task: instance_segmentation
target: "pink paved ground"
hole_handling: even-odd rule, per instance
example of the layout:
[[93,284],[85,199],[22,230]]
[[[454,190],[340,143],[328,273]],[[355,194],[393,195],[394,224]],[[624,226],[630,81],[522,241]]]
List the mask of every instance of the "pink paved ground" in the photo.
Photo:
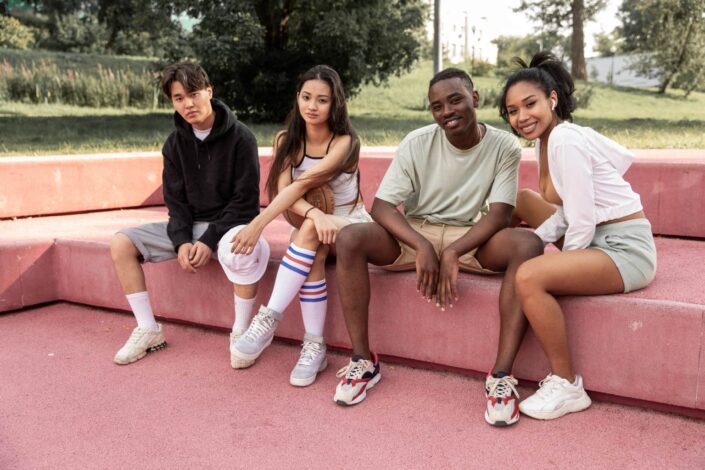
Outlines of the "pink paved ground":
[[0,316],[0,469],[149,468],[476,468],[496,465],[529,468],[563,467],[588,468],[705,468],[705,421],[612,404],[596,403],[590,410],[552,422],[540,422],[525,418],[510,429],[494,429],[484,424],[482,383],[465,377],[383,364],[383,379],[362,405],[341,409],[331,401],[336,370],[348,361],[344,355],[331,354],[329,368],[307,390],[291,387],[286,379],[299,351],[293,346],[276,342],[252,370],[234,371],[228,366],[227,333],[171,324],[166,325],[168,348],[133,365],[121,367],[110,362],[115,351],[126,338],[134,323],[130,316],[62,303]]

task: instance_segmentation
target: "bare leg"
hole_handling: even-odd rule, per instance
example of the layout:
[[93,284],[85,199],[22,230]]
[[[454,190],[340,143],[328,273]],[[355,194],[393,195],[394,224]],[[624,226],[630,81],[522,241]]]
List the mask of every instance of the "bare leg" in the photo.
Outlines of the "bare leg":
[[515,279],[517,270],[522,263],[543,253],[543,244],[540,239],[528,230],[518,229],[504,229],[496,234],[478,250],[476,255],[479,262],[488,269],[505,272],[499,296],[500,328],[498,349],[495,364],[492,370],[492,374],[500,371],[511,373],[515,358],[528,325],[515,290]]
[[353,354],[361,356],[366,359],[371,359],[371,354],[369,346],[368,327],[370,292],[368,262],[378,265],[385,265],[393,263],[400,253],[400,248],[397,242],[386,230],[376,223],[351,224],[340,231],[336,240],[336,273],[338,281],[345,279],[345,283],[339,282],[339,293],[342,308],[353,349]]
[[316,251],[315,259],[314,260],[311,271],[306,279],[306,282],[310,282],[317,281],[321,280],[325,278],[325,262],[327,257],[330,250],[328,245],[320,245]]
[[130,239],[124,234],[119,233],[114,235],[111,241],[111,253],[117,276],[126,295],[147,291],[143,269],[139,261],[140,253]]
[[566,252],[546,254],[528,261],[519,268],[516,275],[516,290],[524,312],[549,361],[552,373],[573,382],[575,376],[568,344],[564,315],[554,295],[589,295],[610,294],[623,292],[624,288],[621,276],[616,266],[608,255],[598,249],[585,249]]
[[243,285],[237,284],[233,284],[234,294],[238,297],[242,299],[251,299],[257,296],[258,283],[253,283],[255,284]]
[[317,250],[320,244],[314,223],[309,219],[305,219],[300,228],[293,234],[292,239],[293,243],[302,248],[313,251]]
[[512,221],[509,226],[515,227],[519,225],[522,221],[527,223],[530,227],[535,228],[539,226],[557,210],[554,205],[548,202],[538,193],[529,189],[522,189],[517,194],[516,206],[512,216]]

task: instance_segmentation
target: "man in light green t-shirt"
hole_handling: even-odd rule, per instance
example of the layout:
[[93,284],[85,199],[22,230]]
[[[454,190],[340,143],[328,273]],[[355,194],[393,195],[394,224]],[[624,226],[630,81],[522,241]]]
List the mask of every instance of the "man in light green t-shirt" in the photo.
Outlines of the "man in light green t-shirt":
[[[377,357],[370,351],[368,337],[368,311],[370,290],[367,266],[371,263],[392,270],[416,270],[418,291],[427,302],[434,298],[438,307],[444,309],[458,299],[456,280],[460,270],[476,273],[505,272],[499,301],[501,318],[499,346],[495,365],[486,380],[487,403],[485,418],[488,423],[498,426],[510,425],[518,420],[516,380],[510,375],[515,357],[527,326],[514,290],[514,276],[520,263],[543,253],[543,244],[534,234],[526,230],[508,228],[516,198],[521,148],[513,135],[477,121],[475,111],[480,99],[469,76],[459,69],[447,69],[436,74],[429,84],[429,100],[435,124],[410,132],[399,145],[397,153],[378,190],[371,212],[374,222],[350,225],[341,230],[336,239],[337,277],[346,281],[339,283],[339,294],[354,354],[336,390],[334,400],[341,405],[358,404],[381,378]],[[404,216],[396,208],[400,205],[404,206]]]

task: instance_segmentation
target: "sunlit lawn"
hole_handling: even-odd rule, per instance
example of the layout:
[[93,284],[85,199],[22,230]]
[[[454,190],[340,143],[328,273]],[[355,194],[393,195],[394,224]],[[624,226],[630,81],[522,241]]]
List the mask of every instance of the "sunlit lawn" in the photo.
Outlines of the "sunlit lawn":
[[[173,124],[170,110],[100,109],[58,105],[37,105],[14,103],[0,103],[0,155],[36,155],[160,149]],[[654,90],[620,89],[594,84],[594,93],[588,108],[578,110],[574,119],[576,123],[590,126],[632,148],[705,148],[705,93],[693,93],[687,100],[678,92],[670,92],[665,96],[658,96]],[[425,100],[428,82],[432,74],[430,63],[424,61],[409,74],[390,80],[388,85],[377,87],[367,86],[350,103],[350,114],[364,145],[396,145],[409,131],[432,122]],[[269,145],[281,124],[248,124],[255,133],[261,146]],[[478,117],[489,124],[508,129],[500,119],[496,108],[478,109]],[[475,77],[476,87],[481,92],[500,87],[500,80],[496,78]]]

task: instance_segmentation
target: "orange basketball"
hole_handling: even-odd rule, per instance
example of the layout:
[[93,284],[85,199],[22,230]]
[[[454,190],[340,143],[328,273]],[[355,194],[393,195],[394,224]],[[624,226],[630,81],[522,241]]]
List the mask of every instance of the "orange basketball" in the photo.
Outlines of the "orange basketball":
[[[335,207],[335,199],[333,191],[328,184],[323,184],[325,185],[310,189],[304,194],[304,199],[318,209],[327,214],[333,214]],[[294,227],[299,229],[305,218],[289,210],[285,210],[283,216]]]

